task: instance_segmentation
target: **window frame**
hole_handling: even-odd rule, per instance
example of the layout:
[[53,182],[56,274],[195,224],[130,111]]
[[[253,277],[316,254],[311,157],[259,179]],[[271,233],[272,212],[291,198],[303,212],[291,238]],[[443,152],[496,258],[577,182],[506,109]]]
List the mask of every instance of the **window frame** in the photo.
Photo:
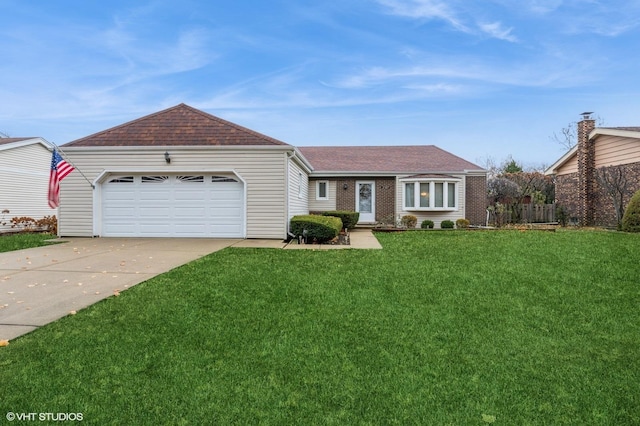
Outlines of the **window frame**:
[[[402,187],[402,207],[404,211],[459,211],[459,195],[461,179],[453,177],[442,178],[411,178],[401,179]],[[436,199],[436,184],[442,184],[442,202],[443,206],[439,207],[435,207]],[[425,184],[428,184],[428,206],[421,206],[425,198],[421,196],[422,188]],[[410,191],[407,191],[407,185],[413,185],[413,205],[407,205],[407,196],[410,195]],[[449,194],[450,184],[453,184],[454,197],[453,199],[454,205],[450,207],[449,203],[450,199]]]
[[[327,180],[317,180],[315,186],[316,184],[316,200],[319,201],[328,201],[329,199],[329,181]],[[325,196],[323,197],[320,196],[320,188],[324,183],[325,191]]]

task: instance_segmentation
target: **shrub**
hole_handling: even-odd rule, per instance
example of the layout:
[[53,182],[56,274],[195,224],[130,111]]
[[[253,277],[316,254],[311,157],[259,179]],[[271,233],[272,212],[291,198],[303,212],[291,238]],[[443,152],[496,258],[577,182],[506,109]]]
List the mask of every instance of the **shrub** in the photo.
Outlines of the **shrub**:
[[351,211],[327,211],[323,213],[324,216],[328,216],[337,217],[341,219],[344,228],[349,229],[353,229],[357,223],[359,219],[359,212]]
[[456,220],[456,228],[463,229],[468,228],[470,225],[470,221],[466,219],[462,218]]
[[425,220],[421,222],[421,228],[424,229],[433,229],[434,227],[434,222],[431,220]]
[[441,229],[453,229],[454,227],[454,222],[450,220],[443,220],[441,223]]
[[56,235],[57,233],[57,227],[58,223],[57,218],[54,214],[53,216],[46,216],[43,218],[36,221],[36,226],[40,228],[42,231]]
[[630,201],[625,210],[622,220],[621,230],[627,232],[640,232],[640,189],[632,197]]
[[300,215],[298,216],[294,216],[290,221],[290,232],[297,236],[304,236],[307,241],[314,241],[320,243],[328,241],[336,237],[342,228],[342,221],[338,217],[315,215]]
[[560,226],[564,227],[567,225],[568,219],[568,213],[565,207],[561,205],[557,205],[556,208],[556,218]]
[[417,217],[413,215],[403,215],[401,219],[401,225],[406,228],[415,228],[417,224]]
[[36,220],[36,219],[29,217],[13,217],[11,220],[11,227],[16,228],[18,232],[30,233],[31,232],[43,232],[57,234],[57,219],[55,215],[51,216],[45,216],[44,218]]
[[11,228],[17,228],[21,232],[34,232],[36,229],[36,220],[30,217],[13,217],[11,220]]

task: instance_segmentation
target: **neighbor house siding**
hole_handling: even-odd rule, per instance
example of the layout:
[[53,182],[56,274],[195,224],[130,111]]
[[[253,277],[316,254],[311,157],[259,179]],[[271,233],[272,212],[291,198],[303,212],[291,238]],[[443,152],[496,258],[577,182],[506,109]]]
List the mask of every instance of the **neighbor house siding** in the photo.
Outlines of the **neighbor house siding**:
[[557,174],[560,175],[576,173],[578,172],[578,160],[577,155],[575,155],[572,157],[564,164],[559,168]]
[[287,221],[292,217],[296,215],[303,215],[309,213],[309,206],[308,202],[309,198],[309,182],[307,173],[297,164],[292,159],[288,159],[289,167],[289,189],[288,187],[289,204],[288,202],[289,210]]
[[[337,209],[336,205],[337,197],[337,183],[335,180],[331,180],[319,178],[320,179],[309,180],[309,211],[314,212],[332,211]],[[316,200],[316,181],[328,181],[328,200]]]
[[[246,238],[283,238],[286,234],[286,161],[286,153],[281,149],[225,149],[172,147],[168,149],[171,156],[171,164],[166,164],[164,158],[164,148],[157,149],[143,148],[138,149],[100,148],[75,148],[69,147],[66,151],[68,156],[92,183],[105,170],[115,170],[125,172],[176,173],[184,171],[194,172],[235,171],[246,183]],[[61,236],[93,236],[93,191],[89,183],[78,173],[72,173],[62,182],[59,232]]]
[[617,225],[614,206],[611,198],[606,192],[599,181],[600,169],[604,167],[624,167],[625,176],[628,182],[628,191],[624,198],[624,204],[626,205],[634,191],[640,189],[640,139],[625,136],[602,134],[597,134],[589,140],[583,140],[584,149],[593,149],[590,159],[591,163],[586,163],[584,167],[584,173],[590,173],[591,178],[585,175],[581,180],[578,164],[579,150],[556,170],[556,203],[564,208],[570,221],[584,225],[591,225],[613,227]]
[[[39,143],[7,149],[0,151],[0,232],[11,231],[11,217],[30,217],[37,220],[47,216],[57,215],[57,209],[51,209],[48,205],[48,185],[51,160],[51,152]],[[8,213],[1,212],[9,209]]]
[[640,140],[637,139],[606,135],[602,135],[597,137],[595,146],[597,154],[595,157],[595,167],[598,168],[603,166],[607,166],[633,163],[640,162]]

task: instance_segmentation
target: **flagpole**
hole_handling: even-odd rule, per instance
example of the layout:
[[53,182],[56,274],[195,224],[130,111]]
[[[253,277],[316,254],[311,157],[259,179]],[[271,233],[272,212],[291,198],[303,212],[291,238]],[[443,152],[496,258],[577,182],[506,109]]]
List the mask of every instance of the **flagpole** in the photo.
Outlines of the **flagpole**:
[[69,160],[63,150],[59,146],[52,142],[52,144],[57,151],[61,153],[65,160],[66,161],[76,170],[77,170],[90,185],[93,189],[95,189],[95,185],[84,175],[84,173]]

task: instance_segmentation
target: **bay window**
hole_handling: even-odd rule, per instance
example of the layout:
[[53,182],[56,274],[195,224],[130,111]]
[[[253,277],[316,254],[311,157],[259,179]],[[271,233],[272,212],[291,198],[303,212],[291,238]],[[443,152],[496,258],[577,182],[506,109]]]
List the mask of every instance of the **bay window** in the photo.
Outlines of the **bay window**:
[[459,179],[451,177],[447,179],[426,179],[424,178],[407,180],[403,180],[403,210],[457,210]]

